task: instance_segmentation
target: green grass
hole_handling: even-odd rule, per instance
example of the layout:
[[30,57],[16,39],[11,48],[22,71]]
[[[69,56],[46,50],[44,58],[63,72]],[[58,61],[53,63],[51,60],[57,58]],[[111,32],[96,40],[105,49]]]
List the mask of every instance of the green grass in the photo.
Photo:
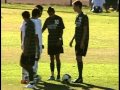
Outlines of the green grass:
[[[90,38],[89,47],[87,55],[84,59],[84,66],[83,75],[85,84],[74,84],[66,85],[59,82],[55,82],[55,81],[51,82],[47,80],[50,75],[49,62],[49,57],[47,54],[47,30],[44,32],[43,37],[43,42],[45,46],[45,48],[43,51],[40,62],[39,63],[39,70],[38,72],[42,77],[43,82],[37,85],[42,89],[40,90],[106,90],[113,89],[118,90],[118,13],[116,12],[106,13],[104,12],[100,14],[94,14],[90,12],[88,7],[84,7],[83,9],[87,14],[89,18],[90,26]],[[2,77],[2,90],[26,90],[22,87],[25,86],[20,84],[21,76],[21,68],[19,65],[19,61],[21,53],[22,52],[20,48],[20,32],[19,28],[21,23],[23,20],[21,16],[22,11],[27,10],[31,11],[34,6],[35,5],[15,4],[1,4],[1,17],[2,15],[1,22],[2,29],[1,32],[1,46],[2,52],[1,56],[2,62],[1,60],[2,65],[1,69]],[[75,18],[77,14],[73,12],[73,11],[72,7],[60,6],[54,6],[56,10],[56,14],[60,15],[63,19],[66,28],[65,28],[63,36],[64,38],[64,54],[61,55],[62,66],[61,71],[61,75],[68,73],[72,76],[72,80],[73,80],[78,77],[77,76],[77,69],[74,50],[74,47],[72,48],[69,47],[69,42],[71,39],[74,33],[74,29],[75,25],[74,24]],[[48,16],[46,11],[48,6],[44,6],[45,9],[41,18],[43,23]],[[56,68],[55,70],[55,75],[56,73]]]

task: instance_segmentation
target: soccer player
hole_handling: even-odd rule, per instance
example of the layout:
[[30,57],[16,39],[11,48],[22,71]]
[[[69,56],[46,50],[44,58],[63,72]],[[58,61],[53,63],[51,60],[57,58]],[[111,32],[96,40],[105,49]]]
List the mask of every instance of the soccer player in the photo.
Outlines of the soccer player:
[[24,11],[22,14],[22,16],[25,22],[26,22],[25,25],[25,31],[24,40],[22,44],[22,47],[23,51],[21,55],[20,62],[21,67],[23,67],[29,74],[29,84],[25,87],[28,88],[34,88],[35,87],[34,83],[33,79],[34,81],[33,75],[34,77],[33,67],[35,60],[36,45],[35,37],[36,39],[35,34],[35,27],[34,23],[30,20],[30,15],[28,11]]
[[[26,26],[25,27],[26,22],[24,21],[23,20],[21,27],[20,26],[21,34],[21,48],[23,51],[24,46],[23,46],[25,34],[25,30]],[[29,75],[27,71],[23,68],[22,69],[22,77],[21,84],[27,84],[29,81]]]
[[[43,42],[40,40],[42,35],[41,32],[41,26],[42,28],[41,20],[37,18],[35,19],[37,20],[33,19],[32,19],[35,24],[36,28],[36,32],[37,31],[39,35],[38,36],[40,37],[38,37],[40,41],[39,42],[39,43]],[[35,61],[35,63],[33,67],[34,69],[35,74],[36,72],[35,80],[37,76],[37,80],[39,78],[40,80],[40,78],[37,74],[38,66],[38,62],[40,58],[40,55],[42,52],[41,48],[39,52],[39,49],[37,53],[36,52],[37,56],[34,58],[36,58]],[[29,76],[28,72],[23,68],[22,69],[22,78],[21,82],[22,84],[26,84],[29,80],[28,76]],[[24,41],[25,31],[25,23],[26,23],[24,20],[21,26],[21,33],[22,31],[21,36],[21,41],[23,42]],[[37,16],[37,17],[41,17],[43,11],[43,7],[40,5],[36,5],[35,8],[36,9],[39,9],[39,12],[37,12]],[[33,16],[33,18],[36,17],[36,16]],[[35,13],[36,13],[36,12],[35,11]],[[38,14],[39,14],[39,15],[38,16]],[[40,45],[40,47],[41,47],[41,46]],[[22,46],[22,48],[23,48],[23,47]],[[36,50],[37,50],[37,49],[36,48]],[[37,11],[38,11],[38,10],[37,10]]]
[[57,15],[55,15],[55,11],[53,7],[49,7],[47,11],[47,12],[49,16],[45,21],[44,25],[43,26],[42,31],[44,32],[47,27],[48,31],[48,34],[49,32],[48,39],[48,54],[50,57],[50,63],[51,75],[49,79],[50,80],[55,80],[54,73],[54,59],[56,59],[57,73],[57,79],[59,82],[60,78],[60,72],[61,64],[60,57],[60,53],[63,53],[63,37],[62,39],[63,31],[64,27],[65,29],[63,21],[61,17]]
[[31,20],[34,22],[35,26],[35,31],[37,32],[35,32],[37,40],[38,44],[37,42],[38,46],[36,46],[36,52],[35,61],[35,65],[33,67],[34,71],[36,74],[35,78],[36,77],[38,77],[37,73],[38,67],[38,63],[40,56],[42,52],[42,27],[41,20],[38,18],[41,17],[42,13],[42,10],[38,9],[37,10],[36,8],[32,10],[32,16]]
[[74,83],[82,83],[83,81],[82,73],[83,69],[83,61],[82,57],[85,56],[86,56],[88,46],[89,36],[89,21],[88,16],[83,13],[82,10],[82,3],[78,0],[73,2],[73,7],[74,11],[78,13],[78,14],[75,21],[76,26],[75,29],[75,33],[71,41],[70,42],[70,47],[72,47],[73,40],[75,39],[76,44],[75,47],[76,58],[78,69],[79,74],[78,79],[76,79]]

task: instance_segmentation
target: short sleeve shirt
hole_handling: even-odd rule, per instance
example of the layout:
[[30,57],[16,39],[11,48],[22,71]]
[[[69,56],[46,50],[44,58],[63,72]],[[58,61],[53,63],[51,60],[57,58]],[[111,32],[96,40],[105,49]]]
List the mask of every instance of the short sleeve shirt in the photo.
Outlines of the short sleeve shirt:
[[60,30],[63,30],[65,28],[62,18],[59,16],[55,15],[52,17],[48,17],[45,22],[43,26],[43,29],[47,28],[49,33],[48,38],[48,45],[56,45],[56,44],[59,39],[60,34]]
[[[86,24],[88,28],[88,31],[89,31],[89,24],[88,20],[88,16],[82,13],[80,14],[76,17],[75,24],[76,25],[75,30],[75,38],[76,44],[79,44],[80,45],[83,35],[84,29],[83,28]],[[90,38],[89,37],[89,33],[90,32],[88,32],[88,36],[87,34],[86,39]],[[87,42],[87,41],[86,40],[86,42]]]

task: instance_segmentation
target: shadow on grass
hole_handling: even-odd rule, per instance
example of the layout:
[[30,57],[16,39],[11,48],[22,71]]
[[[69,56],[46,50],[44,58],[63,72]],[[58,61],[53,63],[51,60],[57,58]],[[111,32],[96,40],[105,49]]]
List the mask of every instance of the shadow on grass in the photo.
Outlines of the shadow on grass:
[[78,84],[71,83],[67,85],[70,85],[68,86],[75,87],[81,87],[81,90],[94,90],[92,89],[97,90],[116,90],[111,88],[99,86],[91,84],[86,83]]
[[[55,84],[48,82],[47,82],[41,81],[43,82],[39,82],[37,85],[37,86],[39,89],[40,90],[76,90],[74,89],[70,89],[68,85],[62,84]],[[34,90],[36,90],[35,88]]]
[[[79,87],[80,89],[81,90],[94,90],[92,89],[97,90],[116,90],[111,88],[99,86],[91,84],[85,83],[79,84],[69,83],[71,84],[67,84],[61,83],[63,84],[57,84],[49,82],[41,81],[43,82],[39,82],[37,86],[39,89],[39,90],[78,90]],[[76,88],[77,88],[78,89],[76,89]],[[34,88],[34,90],[35,90],[35,89]]]

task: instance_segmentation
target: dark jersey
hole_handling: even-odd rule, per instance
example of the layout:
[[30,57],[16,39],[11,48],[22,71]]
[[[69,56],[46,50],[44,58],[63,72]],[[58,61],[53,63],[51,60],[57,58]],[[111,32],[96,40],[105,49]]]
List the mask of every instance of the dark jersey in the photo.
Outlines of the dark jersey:
[[64,24],[62,18],[59,16],[55,15],[51,17],[49,17],[47,18],[43,26],[43,30],[46,30],[44,29],[48,28],[49,35],[48,36],[48,45],[52,46],[56,45],[56,44],[58,41],[60,37],[61,31],[63,31],[64,27],[65,29]]
[[75,31],[75,38],[76,44],[79,44],[80,46],[83,35],[84,31],[83,27],[86,26],[88,27],[88,31],[86,32],[88,32],[86,36],[86,38],[84,42],[85,43],[87,43],[89,38],[89,23],[87,15],[86,15],[82,13],[80,14],[76,17],[75,24],[76,24]]
[[35,53],[35,28],[34,24],[30,19],[26,24],[25,32],[24,45],[24,50],[23,51],[24,55],[34,55]]

